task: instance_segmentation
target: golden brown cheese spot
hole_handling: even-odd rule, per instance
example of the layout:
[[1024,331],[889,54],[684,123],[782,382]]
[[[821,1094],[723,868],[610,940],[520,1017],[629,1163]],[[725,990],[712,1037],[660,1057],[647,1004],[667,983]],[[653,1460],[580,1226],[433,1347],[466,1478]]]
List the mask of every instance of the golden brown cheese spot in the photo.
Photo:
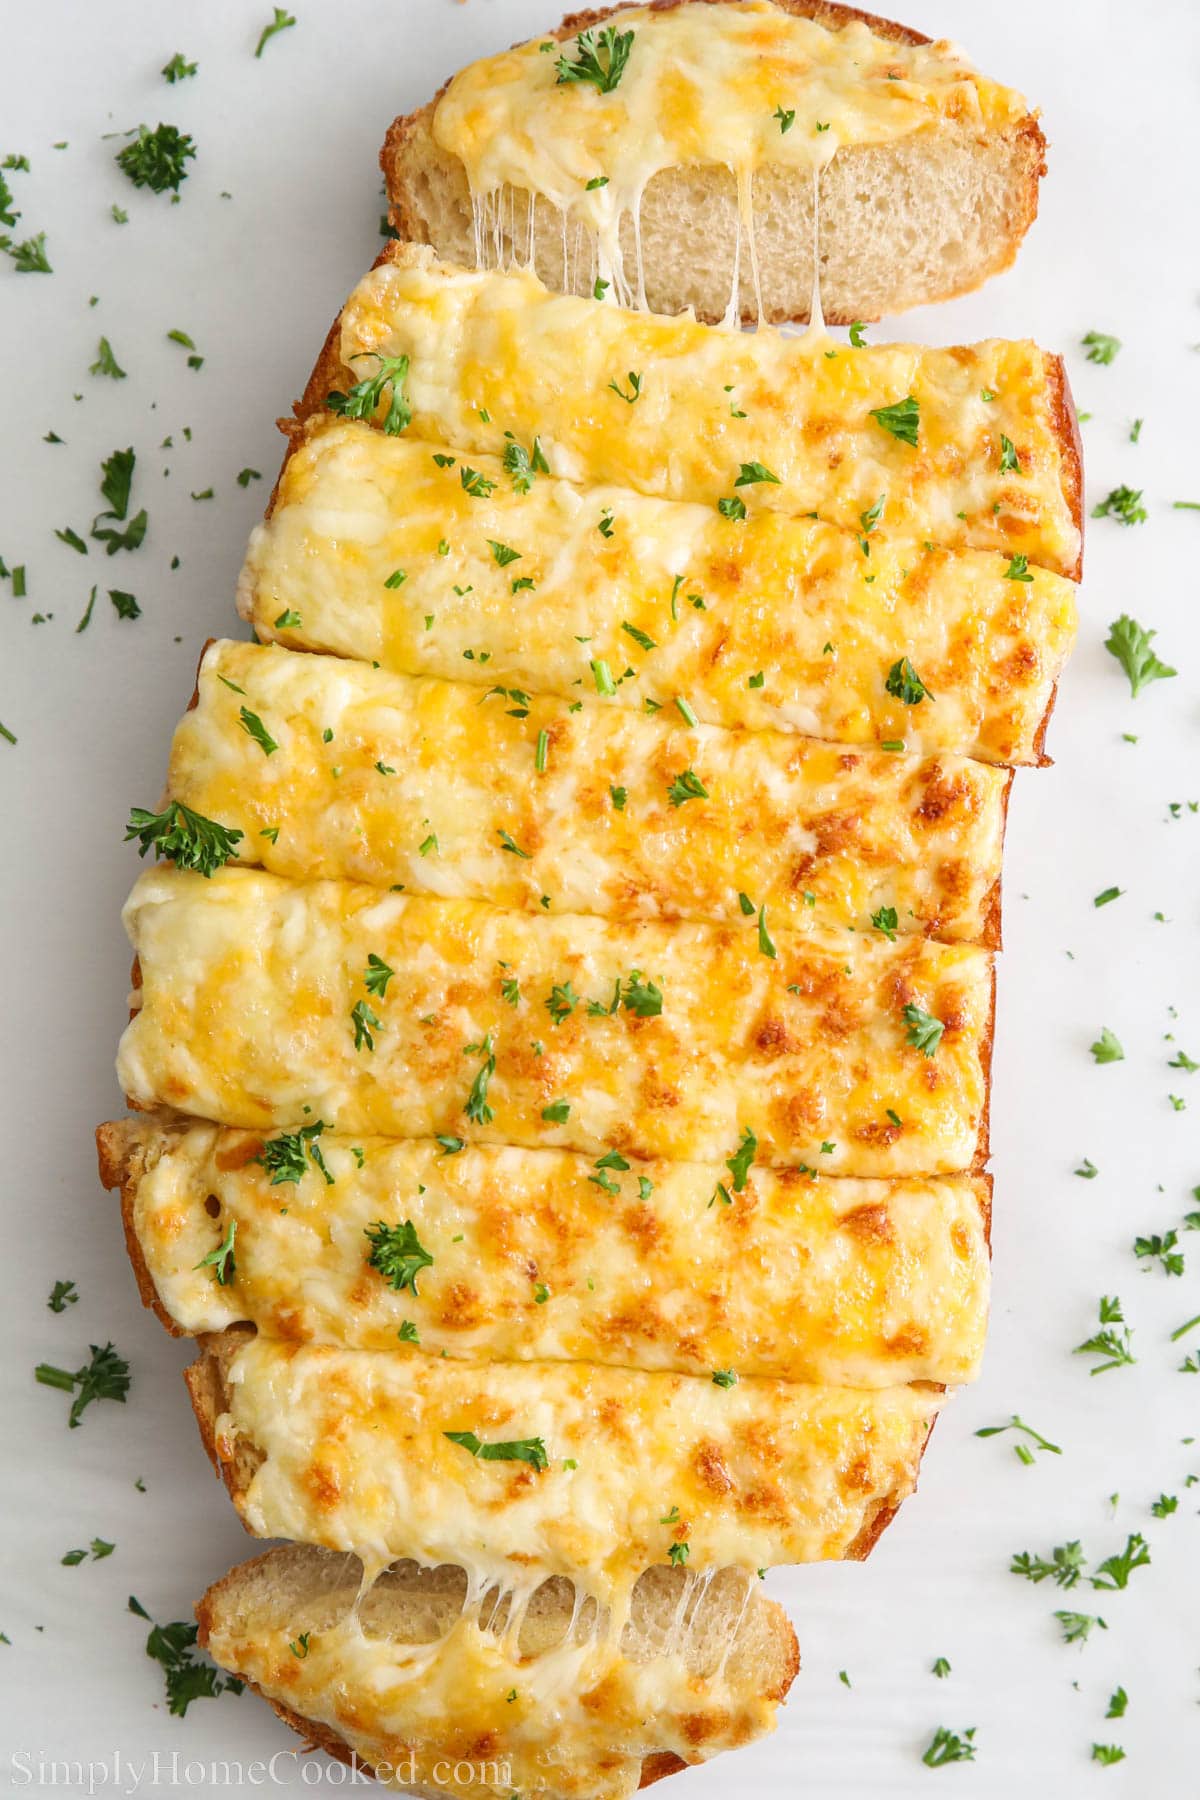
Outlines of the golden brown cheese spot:
[[884,1340],[887,1350],[899,1357],[918,1356],[924,1354],[928,1347],[928,1334],[913,1321]]
[[323,1457],[318,1456],[313,1459],[303,1471],[301,1479],[317,1512],[330,1511],[337,1507],[342,1497],[342,1484],[337,1470],[330,1466]]
[[215,1159],[216,1167],[223,1171],[240,1169],[256,1161],[263,1151],[263,1142],[260,1137],[251,1135],[234,1139],[231,1143],[223,1144],[216,1154]]
[[723,1459],[720,1447],[710,1441],[698,1446],[693,1459],[693,1466],[700,1485],[715,1495],[725,1495],[733,1489],[734,1481]]
[[729,1731],[732,1721],[730,1713],[724,1708],[713,1708],[706,1712],[683,1715],[679,1722],[681,1737],[692,1746],[698,1748],[716,1737],[725,1736]]
[[440,1292],[437,1313],[439,1323],[448,1330],[470,1331],[477,1329],[488,1321],[490,1313],[484,1298],[479,1292],[464,1281],[450,1281]]
[[972,1258],[974,1251],[974,1240],[972,1234],[965,1221],[956,1219],[951,1226],[949,1235],[952,1247],[961,1260],[967,1261]]
[[864,1246],[885,1244],[893,1241],[894,1233],[887,1205],[881,1202],[859,1206],[842,1216],[841,1227]]
[[661,1245],[665,1236],[665,1228],[660,1218],[648,1204],[640,1203],[625,1209],[621,1216],[621,1221],[628,1234],[645,1256]]

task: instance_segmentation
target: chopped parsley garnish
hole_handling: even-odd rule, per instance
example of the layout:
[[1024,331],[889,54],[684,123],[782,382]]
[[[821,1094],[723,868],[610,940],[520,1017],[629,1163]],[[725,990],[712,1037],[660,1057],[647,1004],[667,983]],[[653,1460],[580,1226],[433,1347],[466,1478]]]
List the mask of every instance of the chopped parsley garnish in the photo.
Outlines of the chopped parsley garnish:
[[302,1181],[307,1169],[306,1154],[321,1172],[327,1185],[334,1185],[334,1178],[328,1169],[317,1141],[327,1128],[323,1120],[319,1120],[292,1133],[282,1135],[264,1141],[260,1153],[249,1160],[262,1166],[271,1176],[271,1186]]
[[690,800],[709,798],[708,791],[693,769],[689,767],[676,775],[669,786],[668,795],[672,808],[678,808]]
[[999,466],[999,472],[1021,472],[1021,466],[1014,444],[1006,435],[1000,433],[1001,456]]
[[507,831],[497,828],[497,834],[500,839],[502,849],[524,860],[531,860],[531,854],[519,846]]
[[280,613],[275,620],[273,628],[278,630],[293,629],[300,629],[302,625],[301,615],[293,609],[289,608]]
[[925,684],[908,657],[903,657],[891,666],[885,680],[885,687],[887,692],[908,706],[916,705],[928,698],[932,703],[936,698]]
[[668,1549],[668,1561],[675,1566],[683,1566],[687,1561],[690,1554],[690,1544],[685,1540],[678,1540],[671,1543]]
[[656,641],[646,633],[625,620],[620,628],[629,636],[645,651],[650,652],[657,648]]
[[537,436],[533,441],[532,451],[528,451],[518,442],[510,436],[502,456],[502,468],[511,478],[514,491],[523,494],[528,493],[532,487],[537,473],[550,473]]
[[1095,1179],[1099,1172],[1090,1158],[1085,1157],[1080,1165],[1072,1172],[1078,1177],[1085,1179]]
[[929,1767],[938,1767],[961,1762],[975,1761],[976,1747],[974,1743],[975,1727],[968,1728],[960,1735],[945,1727],[938,1727],[922,1756],[922,1762]]
[[735,488],[763,483],[780,485],[780,478],[759,461],[740,464],[740,472],[734,483]]
[[196,156],[194,141],[189,134],[182,133],[175,127],[160,122],[153,132],[141,124],[132,141],[117,153],[115,160],[135,187],[148,187],[155,193],[178,190],[188,173],[185,163]]
[[1105,1591],[1125,1590],[1133,1570],[1150,1565],[1151,1559],[1148,1545],[1140,1532],[1129,1535],[1123,1549],[1107,1558],[1097,1566],[1097,1573],[1089,1578],[1094,1589]]
[[898,914],[896,908],[883,906],[871,915],[871,923],[874,929],[880,932],[890,941],[894,942],[896,938],[898,925]]
[[1119,1718],[1125,1716],[1128,1703],[1128,1696],[1123,1687],[1119,1686],[1111,1695],[1105,1717],[1107,1719]]
[[550,995],[545,1004],[554,1024],[558,1027],[574,1011],[579,999],[569,979],[566,983],[553,985]]
[[781,135],[785,134],[793,126],[795,119],[795,109],[784,109],[780,103],[776,108],[772,116],[778,121]]
[[389,982],[394,976],[394,970],[375,953],[369,953],[363,979],[364,985],[369,993],[376,997],[385,998]]
[[910,395],[887,407],[870,409],[869,414],[883,429],[898,440],[912,447],[917,447],[919,432],[919,401]]
[[463,489],[469,496],[478,498],[490,496],[496,485],[495,481],[464,464],[460,469],[460,483]]
[[1140,1236],[1135,1239],[1133,1247],[1134,1256],[1145,1261],[1159,1261],[1165,1274],[1172,1276],[1180,1276],[1184,1273],[1185,1261],[1183,1253],[1178,1249],[1178,1232],[1171,1228],[1165,1233]]
[[1095,895],[1093,902],[1094,908],[1100,908],[1123,896],[1125,892],[1114,885]]
[[1160,660],[1151,647],[1151,641],[1157,634],[1155,630],[1144,628],[1130,616],[1123,614],[1110,627],[1110,634],[1104,646],[1121,665],[1129,679],[1132,697],[1137,697],[1144,688],[1154,681],[1176,677],[1177,671]]
[[[979,1428],[975,1434],[978,1438],[988,1438],[1013,1430],[1019,1431],[1032,1440],[1035,1449],[1055,1454],[1062,1454],[1061,1448],[1042,1436],[1026,1423],[1017,1415],[1012,1415],[1007,1425]],[[1034,1452],[1025,1443],[1017,1443],[1013,1447],[1018,1458],[1026,1467],[1034,1462]]]
[[627,789],[622,786],[609,785],[610,798],[614,809],[620,812],[624,811],[627,803]]
[[[163,1671],[169,1712],[172,1716],[185,1717],[189,1705],[197,1699],[216,1697],[225,1692],[240,1694],[244,1687],[243,1681],[235,1677],[223,1676],[212,1664],[193,1661],[192,1652],[197,1640],[198,1626],[194,1623],[180,1621],[161,1626],[153,1623],[146,1641],[146,1655],[159,1663]],[[148,1620],[150,1616],[134,1597],[130,1595],[128,1608],[131,1613]]]
[[852,347],[858,348],[865,347],[865,326],[863,321],[852,321],[849,328],[849,340]]
[[69,1372],[49,1364],[39,1364],[35,1369],[35,1379],[42,1384],[75,1394],[67,1423],[73,1429],[79,1426],[83,1412],[92,1402],[103,1399],[124,1403],[131,1384],[128,1362],[118,1354],[110,1341],[103,1348],[90,1344],[91,1360],[77,1371]]
[[766,919],[766,907],[764,903],[758,910],[758,948],[760,953],[773,960],[777,958],[777,949],[770,935]]
[[446,1431],[443,1435],[481,1461],[519,1461],[527,1464],[539,1472],[548,1469],[548,1459],[544,1443],[540,1437],[485,1443],[472,1431]]
[[927,1059],[934,1056],[940,1044],[945,1027],[942,1021],[913,1004],[907,1004],[902,1011],[907,1029],[906,1041],[909,1045],[920,1050]]
[[608,384],[608,388],[629,405],[633,404],[640,398],[643,376],[638,372],[630,370],[627,376],[630,391],[625,393],[614,378]]
[[359,1050],[365,1047],[368,1051],[375,1051],[375,1041],[373,1032],[382,1029],[382,1021],[364,1000],[358,1000],[350,1011],[354,1034],[354,1049]]
[[207,878],[236,856],[236,846],[244,837],[242,830],[225,826],[193,811],[179,801],[170,801],[163,812],[156,814],[140,808],[132,808],[124,842],[137,838],[140,844],[139,856],[144,857],[153,845],[156,859],[167,857],[180,868],[198,872]]
[[384,387],[390,387],[391,395],[388,410],[381,424],[385,435],[399,435],[406,429],[413,415],[404,390],[409,368],[409,358],[405,355],[389,358],[378,352],[368,351],[356,354],[355,360],[369,356],[374,356],[379,365],[376,374],[357,383],[346,393],[335,390],[326,395],[325,404],[328,409],[341,416],[356,420],[372,420],[382,400]]
[[472,1084],[464,1110],[468,1119],[477,1124],[489,1124],[495,1115],[487,1099],[490,1082],[495,1072],[496,1062],[492,1037],[489,1032],[481,1044],[468,1046],[468,1053],[479,1053],[483,1060]]
[[161,74],[165,81],[170,84],[174,84],[181,80],[196,76],[199,63],[186,61],[182,54],[177,52],[163,68]]
[[744,521],[747,516],[747,510],[744,502],[738,495],[718,499],[718,511],[723,517],[735,521]]
[[211,1266],[218,1286],[226,1286],[231,1282],[236,1274],[235,1244],[237,1228],[237,1220],[231,1220],[223,1240],[193,1267],[197,1270]]
[[15,246],[9,244],[7,240],[0,239],[0,248],[4,249],[12,261],[16,273],[53,272],[45,247],[46,235],[44,231]]
[[611,696],[615,694],[616,688],[609,665],[604,659],[593,659],[590,664],[597,693],[606,696]]
[[1117,1745],[1105,1745],[1093,1741],[1091,1752],[1092,1760],[1103,1766],[1112,1766],[1124,1760],[1126,1754],[1123,1748]]
[[634,31],[619,32],[610,24],[597,34],[592,29],[581,32],[576,41],[574,62],[565,53],[559,56],[556,66],[556,85],[575,83],[591,83],[602,94],[613,92],[623,76],[635,39]]
[[1090,330],[1081,341],[1087,352],[1087,360],[1096,364],[1106,365],[1112,363],[1121,347],[1121,340],[1112,335]]
[[550,1103],[541,1110],[541,1118],[546,1122],[556,1124],[566,1123],[570,1113],[570,1103],[564,1100],[559,1100]]
[[1104,1026],[1099,1038],[1090,1045],[1090,1052],[1096,1064],[1107,1064],[1124,1060],[1124,1051],[1122,1045],[1110,1028]]
[[119,364],[106,337],[102,336],[99,340],[97,360],[89,366],[89,374],[104,376],[117,380],[126,379],[126,372]]
[[62,1313],[69,1304],[77,1303],[79,1297],[74,1280],[56,1280],[47,1301],[48,1308],[54,1313]]
[[1076,1585],[1083,1575],[1086,1560],[1079,1540],[1073,1540],[1065,1544],[1055,1547],[1049,1559],[1026,1552],[1015,1554],[1010,1565],[1010,1572],[1024,1577],[1036,1585],[1049,1578],[1059,1587],[1068,1590]]
[[280,747],[270,734],[259,716],[243,705],[238,716],[244,730],[260,747],[268,757]]
[[391,1225],[379,1220],[363,1230],[372,1247],[367,1262],[377,1270],[396,1292],[409,1288],[417,1296],[417,1280],[423,1270],[434,1265],[434,1258],[421,1243],[414,1225],[409,1219],[400,1224]]
[[738,1377],[734,1369],[719,1369],[712,1372],[712,1383],[723,1389],[727,1390],[735,1386],[738,1381]]
[[1142,505],[1143,491],[1131,489],[1124,484],[1112,490],[1092,510],[1092,518],[1111,517],[1127,527],[1147,520],[1148,514]]
[[1120,1301],[1117,1297],[1103,1296],[1099,1303],[1099,1319],[1102,1329],[1073,1349],[1073,1354],[1098,1355],[1102,1360],[1088,1372],[1092,1375],[1137,1362],[1131,1350],[1131,1331],[1125,1323]]
[[662,1015],[663,997],[661,989],[652,981],[645,980],[638,969],[632,969],[625,983],[622,994],[622,1003],[625,1009],[638,1017],[653,1017]]
[[260,58],[267,43],[277,34],[296,25],[296,17],[280,7],[274,7],[272,21],[264,27],[258,40],[254,55],[256,59]]
[[522,553],[500,542],[488,539],[487,542],[497,565],[502,568],[522,558]]
[[932,1665],[931,1672],[936,1678],[943,1679],[949,1676],[951,1672],[951,1665],[945,1657],[939,1656]]
[[741,1192],[745,1189],[750,1169],[754,1161],[758,1146],[758,1141],[752,1130],[747,1127],[743,1129],[738,1148],[726,1162],[726,1166],[731,1174],[733,1192]]

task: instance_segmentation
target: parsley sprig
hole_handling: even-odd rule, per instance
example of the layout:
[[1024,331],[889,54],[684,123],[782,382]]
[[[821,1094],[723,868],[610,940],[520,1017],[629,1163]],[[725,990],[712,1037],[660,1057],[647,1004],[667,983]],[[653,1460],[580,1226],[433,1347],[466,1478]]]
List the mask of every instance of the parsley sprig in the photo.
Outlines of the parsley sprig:
[[556,85],[591,83],[600,93],[607,94],[614,90],[624,74],[635,39],[634,31],[619,32],[610,24],[597,34],[592,30],[581,31],[575,43],[576,57],[573,62],[566,53],[559,56],[556,67]]
[[158,814],[132,807],[124,842],[137,838],[140,844],[139,856],[144,858],[152,846],[157,859],[168,858],[179,868],[194,871],[208,878],[236,856],[236,846],[244,837],[243,830],[223,825],[173,800]]
[[49,1364],[39,1364],[35,1369],[35,1379],[42,1384],[75,1394],[67,1422],[72,1430],[78,1427],[84,1410],[95,1401],[103,1398],[124,1404],[131,1384],[131,1377],[128,1362],[118,1354],[110,1340],[103,1348],[89,1345],[91,1356],[89,1362],[78,1370],[70,1372]]
[[326,395],[325,406],[340,416],[355,420],[373,420],[382,400],[384,389],[390,387],[391,392],[388,409],[382,421],[382,429],[386,435],[400,435],[411,422],[412,410],[404,391],[409,369],[409,358],[405,355],[387,357],[373,350],[355,354],[354,361],[373,356],[379,365],[375,374],[358,382],[345,393],[335,390]]
[[411,1290],[414,1295],[418,1295],[417,1280],[422,1271],[434,1265],[434,1256],[421,1244],[416,1228],[411,1220],[391,1226],[383,1221],[376,1221],[364,1230],[371,1247],[367,1263],[379,1272],[395,1291]]

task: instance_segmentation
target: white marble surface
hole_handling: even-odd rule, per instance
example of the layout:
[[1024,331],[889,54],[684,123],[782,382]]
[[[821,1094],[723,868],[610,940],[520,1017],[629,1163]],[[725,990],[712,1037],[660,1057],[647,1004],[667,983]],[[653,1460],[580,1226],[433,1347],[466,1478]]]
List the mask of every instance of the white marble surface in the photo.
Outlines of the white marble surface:
[[[107,1791],[188,1791],[168,1760],[225,1758],[260,1759],[294,1742],[256,1701],[224,1697],[171,1720],[128,1593],[161,1620],[185,1617],[206,1583],[252,1549],[208,1473],[178,1378],[187,1357],[138,1306],[112,1203],[96,1186],[90,1130],[120,1104],[111,1069],[129,963],[117,913],[137,863],[121,841],[129,804],[152,804],[203,637],[235,630],[231,594],[243,545],[280,456],[272,421],[299,389],[340,298],[378,248],[377,148],[392,114],[422,101],[457,64],[549,23],[548,0],[295,0],[300,24],[251,55],[270,8],[254,0],[15,1],[4,8],[0,154],[26,152],[33,171],[10,175],[25,234],[45,229],[53,275],[18,275],[0,260],[0,557],[28,566],[27,600],[0,582],[0,719],[19,742],[0,742],[4,1259],[0,1585],[0,1776],[6,1792],[37,1784],[38,1758],[107,1760]],[[1200,1078],[1166,1067],[1175,1043],[1200,1059],[1200,816],[1168,805],[1200,800],[1200,516],[1171,506],[1200,496],[1200,271],[1194,187],[1200,160],[1200,15],[1188,0],[1148,0],[1135,12],[1110,0],[911,0],[910,23],[962,39],[979,63],[1040,103],[1052,147],[1040,218],[1015,269],[971,299],[875,331],[939,341],[1025,333],[1067,353],[1085,426],[1090,504],[1119,482],[1145,489],[1148,523],[1091,527],[1079,646],[1051,733],[1055,768],[1018,777],[1009,831],[995,1087],[995,1308],[986,1373],[938,1427],[920,1489],[868,1565],[780,1571],[769,1582],[796,1619],[805,1664],[774,1738],[685,1777],[690,1795],[892,1800],[944,1789],[974,1800],[1092,1794],[1188,1800],[1200,1790],[1200,1484],[1200,1379],[1175,1372],[1186,1349],[1168,1334],[1200,1308],[1200,1236],[1182,1233],[1187,1269],[1174,1279],[1134,1259],[1134,1237],[1180,1225],[1200,1176]],[[92,519],[100,458],[132,442],[151,530],[138,554],[83,559],[53,536]],[[1140,1530],[1153,1554],[1124,1593],[1034,1587],[1007,1572],[1011,1554],[1078,1538],[1098,1561]],[[103,135],[163,118],[193,133],[200,151],[178,205],[128,186]],[[110,1337],[133,1364],[129,1405],[96,1407],[69,1433],[66,1397],[33,1383],[38,1360],[75,1366]],[[1103,638],[1123,610],[1158,628],[1160,653],[1180,671],[1133,701]],[[1101,1293],[1122,1297],[1138,1364],[1093,1378],[1071,1348],[1090,1333]],[[921,1750],[941,1725],[977,1728],[978,1760],[939,1772],[921,1766]],[[1023,1468],[1008,1439],[973,1436],[1017,1411],[1063,1448]],[[1104,1614],[1109,1630],[1068,1649],[1050,1615],[1060,1606]],[[1111,367],[1088,365],[1078,341],[1092,327],[1124,340]],[[1106,1023],[1126,1046],[1123,1064],[1095,1067],[1087,1046]],[[60,1556],[95,1536],[117,1541],[110,1559],[65,1569]],[[120,383],[89,375],[101,332],[128,373]],[[168,88],[157,72],[177,49],[200,64],[197,79]],[[77,1282],[80,1302],[58,1317],[44,1304],[56,1277]],[[117,620],[107,584],[135,592],[143,617]],[[1124,1745],[1127,1761],[1107,1770],[1089,1761],[1093,1741]],[[189,332],[205,361],[193,372],[168,330]],[[87,1772],[58,1769],[58,1792],[88,1793]],[[1127,1718],[1102,1717],[1118,1683],[1129,1693]],[[75,634],[93,581],[102,587],[90,628]],[[1162,1492],[1179,1496],[1173,1517],[1148,1510]],[[1115,883],[1125,896],[1097,911],[1092,896]],[[249,464],[266,478],[241,490],[234,476]],[[278,1784],[300,1785],[300,1764],[286,1760]],[[1101,1172],[1089,1182],[1071,1173],[1085,1155]]]

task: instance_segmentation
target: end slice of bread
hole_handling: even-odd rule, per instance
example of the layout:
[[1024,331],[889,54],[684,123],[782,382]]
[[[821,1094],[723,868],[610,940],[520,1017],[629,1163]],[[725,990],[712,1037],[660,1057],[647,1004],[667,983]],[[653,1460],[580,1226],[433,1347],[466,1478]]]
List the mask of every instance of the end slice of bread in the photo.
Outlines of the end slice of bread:
[[638,1582],[629,1619],[617,1641],[604,1616],[562,1577],[542,1582],[520,1598],[474,1589],[462,1568],[396,1563],[368,1584],[358,1559],[306,1546],[286,1546],[235,1568],[204,1595],[197,1608],[201,1642],[218,1663],[256,1688],[286,1723],[332,1756],[418,1795],[542,1793],[549,1800],[624,1800],[641,1786],[769,1730],[800,1664],[795,1635],[781,1608],[734,1570],[698,1580],[682,1568],[652,1568]]
[[[933,115],[931,124],[884,142],[843,143],[819,174],[815,230],[813,173],[782,161],[767,163],[754,173],[752,199],[758,284],[740,223],[744,206],[735,172],[720,162],[683,162],[659,169],[644,186],[637,221],[627,212],[620,223],[620,257],[625,269],[640,268],[645,305],[653,312],[676,313],[691,307],[699,319],[713,324],[735,311],[745,321],[807,321],[813,289],[813,243],[819,236],[820,300],[829,323],[862,322],[968,292],[1011,264],[1036,214],[1046,143],[1036,117],[1018,108],[1001,124]],[[438,142],[434,119],[449,82],[426,106],[393,122],[380,155],[394,226],[402,237],[434,246],[448,261],[474,262],[478,222],[464,162]],[[489,200],[485,248],[499,267],[529,261],[547,286],[590,295],[597,273],[590,249],[584,254],[557,204],[507,183]],[[823,0],[774,0],[778,9],[836,32],[851,24],[867,24],[875,38],[910,47],[930,41],[905,27]],[[629,10],[619,7],[572,15],[545,38],[562,43]],[[660,0],[656,14],[697,0]],[[715,8],[737,0],[702,0]]]

